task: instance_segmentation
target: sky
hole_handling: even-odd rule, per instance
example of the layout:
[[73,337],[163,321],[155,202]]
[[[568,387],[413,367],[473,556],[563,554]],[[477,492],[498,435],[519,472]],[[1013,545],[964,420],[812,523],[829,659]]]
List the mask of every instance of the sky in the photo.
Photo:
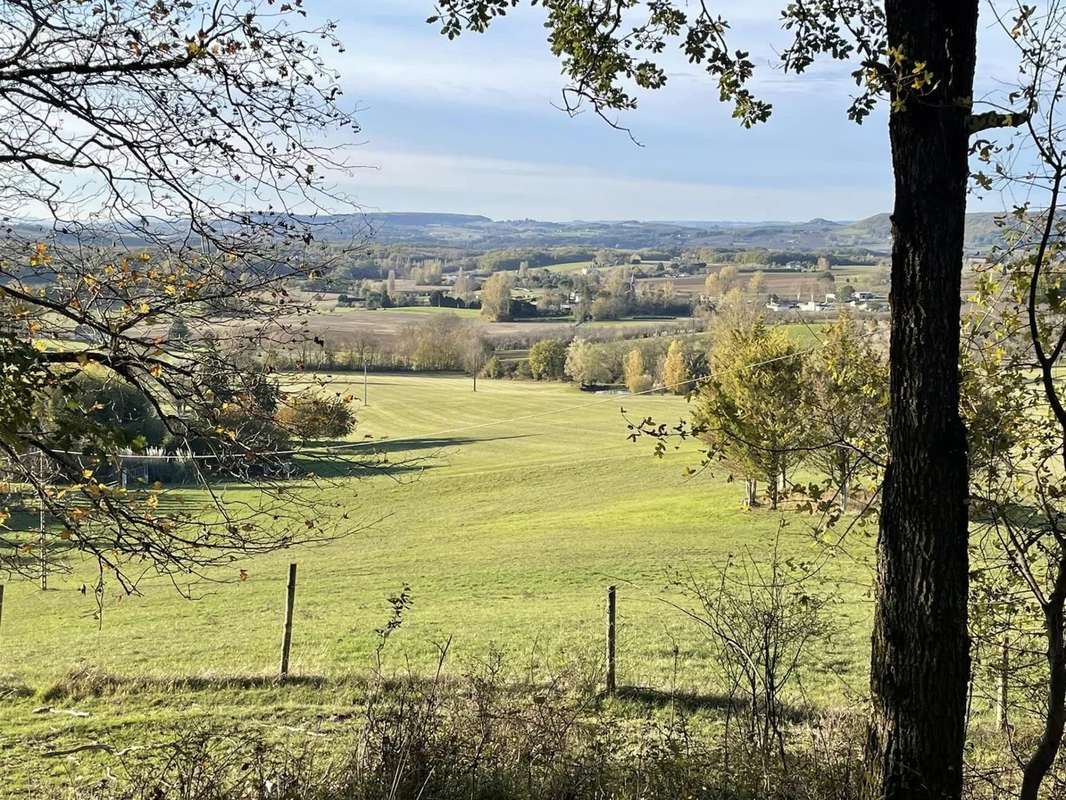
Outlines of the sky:
[[[564,81],[546,44],[542,9],[525,7],[494,23],[487,34],[466,34],[450,42],[425,20],[433,11],[433,0],[312,0],[306,4],[314,15],[336,21],[346,52],[328,57],[339,72],[347,103],[355,107],[362,130],[349,158],[360,166],[341,183],[365,211],[421,211],[483,214],[496,219],[805,220],[817,217],[850,221],[891,209],[892,187],[886,116],[882,107],[861,126],[847,120],[846,109],[855,89],[846,64],[824,64],[804,76],[783,75],[773,60],[788,38],[777,26],[778,2],[727,0],[716,7],[733,23],[732,44],[749,50],[758,70],[756,93],[774,104],[772,120],[751,130],[742,129],[719,100],[711,80],[680,58],[670,63],[667,87],[639,95],[639,108],[621,117],[641,145],[588,112],[574,119],[559,109]],[[1012,75],[1009,46],[990,20],[982,20],[977,97],[996,88],[995,77]],[[970,206],[995,211],[1003,203],[992,198]]]

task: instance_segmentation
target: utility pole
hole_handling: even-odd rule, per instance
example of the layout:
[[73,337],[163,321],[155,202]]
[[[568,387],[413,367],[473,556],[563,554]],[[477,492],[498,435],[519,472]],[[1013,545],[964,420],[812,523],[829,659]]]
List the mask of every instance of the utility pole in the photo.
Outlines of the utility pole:
[[368,406],[368,378],[367,363],[364,358],[364,392],[363,399],[364,407]]

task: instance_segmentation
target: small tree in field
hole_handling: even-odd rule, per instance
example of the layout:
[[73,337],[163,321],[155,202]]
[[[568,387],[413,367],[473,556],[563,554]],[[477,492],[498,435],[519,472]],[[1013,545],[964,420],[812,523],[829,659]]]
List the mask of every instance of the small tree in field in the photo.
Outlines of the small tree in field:
[[462,332],[462,339],[460,345],[461,359],[465,369],[472,378],[472,391],[477,392],[477,379],[484,369],[494,350],[491,342],[481,333],[480,326],[467,325]]
[[722,292],[722,285],[717,272],[709,272],[705,278],[704,285],[704,294],[709,298],[717,298]]
[[662,373],[662,383],[665,390],[676,394],[687,394],[691,387],[684,345],[681,340],[676,339],[671,341],[663,362]]
[[739,279],[737,267],[730,265],[726,265],[721,268],[717,274],[717,279],[720,292],[724,294],[735,288]]
[[628,390],[634,394],[642,393],[650,389],[653,384],[653,378],[646,372],[643,351],[639,348],[633,348],[626,355],[623,361],[623,379]]
[[495,322],[511,320],[511,299],[514,278],[510,273],[502,272],[496,272],[486,280],[481,290],[481,315],[491,321]]
[[474,299],[474,285],[473,280],[460,269],[460,270],[452,289],[452,295],[466,306]]
[[887,421],[887,363],[873,336],[874,331],[865,329],[851,317],[844,315],[825,330],[823,343],[812,354],[809,361],[810,392],[806,397],[806,412],[810,435],[809,459],[826,476],[841,508],[847,510],[852,488],[864,473],[874,472],[876,485],[880,478],[880,469],[875,466],[883,459]]
[[355,414],[351,406],[351,398],[345,398],[338,395],[329,396],[313,392],[303,392],[288,400],[278,411],[278,419],[287,428],[303,439],[340,438],[348,435],[354,430],[356,422]]
[[746,502],[750,507],[756,501],[756,479],[767,482],[770,507],[776,509],[787,478],[787,470],[798,462],[806,437],[803,404],[805,392],[804,360],[794,344],[781,329],[769,327],[760,319],[749,327],[734,329],[728,335],[715,340],[710,355],[710,377],[699,389],[693,414],[694,428],[709,446],[709,459],[724,461],[746,477]]
[[532,376],[538,380],[559,380],[564,377],[567,352],[567,347],[563,342],[553,339],[547,339],[536,342],[529,350],[529,363]]
[[756,271],[750,278],[748,282],[748,291],[752,298],[756,300],[766,292],[766,279],[765,274],[761,271]]
[[611,370],[602,348],[589,341],[581,339],[574,339],[568,347],[565,367],[565,371],[574,381],[587,386],[607,383],[612,380]]
[[789,702],[803,695],[797,687],[808,672],[826,657],[825,649],[836,629],[832,607],[839,598],[814,586],[809,564],[799,563],[781,552],[780,532],[769,553],[758,557],[749,552],[743,560],[731,557],[711,575],[679,574],[673,582],[691,604],[678,606],[708,637],[714,658],[726,682],[729,704],[726,720],[726,740],[731,740],[734,710],[746,716],[739,721],[740,735],[752,745],[766,777],[775,758],[786,768],[785,729]]

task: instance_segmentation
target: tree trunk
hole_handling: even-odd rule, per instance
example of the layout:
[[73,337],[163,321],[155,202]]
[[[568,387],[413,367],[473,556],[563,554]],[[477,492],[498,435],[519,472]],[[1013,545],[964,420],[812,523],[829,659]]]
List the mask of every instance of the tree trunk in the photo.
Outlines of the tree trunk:
[[1036,749],[1024,767],[1020,800],[1037,800],[1041,783],[1054,764],[1066,729],[1066,636],[1064,610],[1066,599],[1066,558],[1058,562],[1054,589],[1043,610],[1045,619],[1045,634],[1047,638],[1047,659],[1049,668],[1047,706],[1044,729]]
[[961,797],[967,684],[969,675],[967,509],[968,472],[966,434],[958,409],[961,269],[968,169],[969,120],[976,49],[977,0],[885,0],[889,45],[900,53],[899,69],[908,75],[918,61],[934,76],[924,89],[914,90],[910,78],[896,83],[889,123],[895,181],[892,264],[889,463],[885,476],[880,528],[871,675],[873,710],[869,734],[869,795],[888,800],[941,800]]

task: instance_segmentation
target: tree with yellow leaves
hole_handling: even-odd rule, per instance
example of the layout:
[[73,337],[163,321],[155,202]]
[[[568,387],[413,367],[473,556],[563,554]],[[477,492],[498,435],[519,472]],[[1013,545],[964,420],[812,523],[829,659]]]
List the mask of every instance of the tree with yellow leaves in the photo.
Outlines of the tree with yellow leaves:
[[683,343],[678,339],[673,339],[670,344],[663,362],[662,373],[662,382],[664,390],[677,394],[686,394],[691,388],[689,379],[690,375]]

